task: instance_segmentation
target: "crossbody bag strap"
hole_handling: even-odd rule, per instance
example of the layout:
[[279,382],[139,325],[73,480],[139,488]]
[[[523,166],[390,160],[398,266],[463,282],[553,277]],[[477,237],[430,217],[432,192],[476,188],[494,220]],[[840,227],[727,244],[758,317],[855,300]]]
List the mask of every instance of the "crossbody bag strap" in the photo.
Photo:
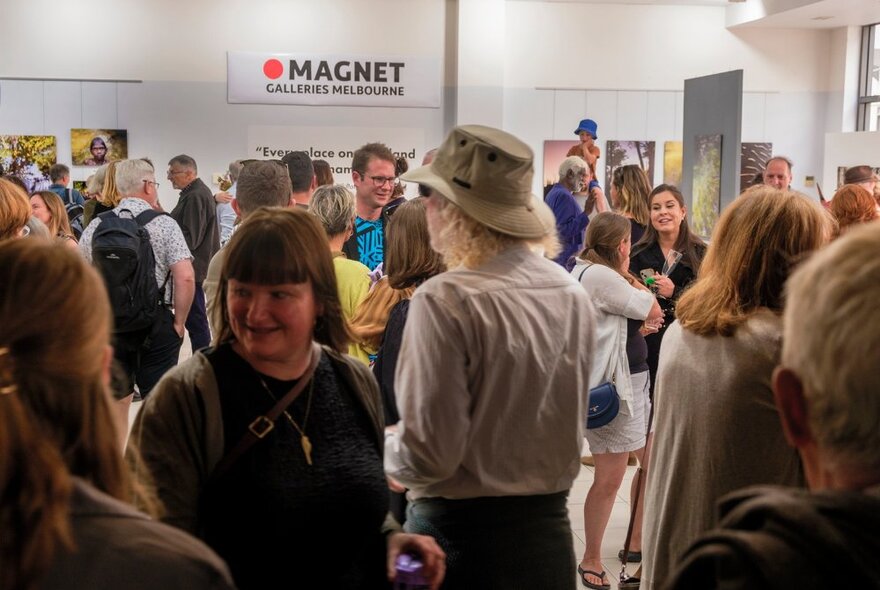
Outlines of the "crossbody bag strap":
[[253,420],[238,443],[219,461],[211,475],[211,479],[215,480],[228,470],[248,449],[274,429],[275,422],[311,380],[321,357],[321,347],[313,343],[310,364],[302,376],[290,391],[277,401],[270,411],[265,414],[259,416]]

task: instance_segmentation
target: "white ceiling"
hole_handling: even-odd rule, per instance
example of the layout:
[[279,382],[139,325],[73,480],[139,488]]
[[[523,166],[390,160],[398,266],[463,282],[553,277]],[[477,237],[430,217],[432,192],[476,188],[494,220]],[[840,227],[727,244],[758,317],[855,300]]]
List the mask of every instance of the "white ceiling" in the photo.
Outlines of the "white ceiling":
[[[739,27],[784,28],[835,28],[847,26],[860,26],[869,24],[880,23],[880,0],[746,0],[740,3],[727,0],[542,0],[549,3],[627,4],[644,5],[684,5],[707,6],[729,6],[732,11],[755,5],[759,8],[770,5],[769,9],[757,10],[771,14],[743,22]],[[515,1],[535,1],[533,0],[511,0]],[[781,5],[776,10],[773,5]]]

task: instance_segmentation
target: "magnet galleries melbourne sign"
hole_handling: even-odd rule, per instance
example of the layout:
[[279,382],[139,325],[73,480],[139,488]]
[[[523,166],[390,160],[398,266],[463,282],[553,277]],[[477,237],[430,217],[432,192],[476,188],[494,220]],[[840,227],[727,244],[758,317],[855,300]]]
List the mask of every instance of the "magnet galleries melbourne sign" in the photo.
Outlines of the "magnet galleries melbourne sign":
[[247,52],[227,52],[227,86],[229,103],[363,106],[406,107],[440,107],[440,59],[426,57],[351,56],[296,54],[271,54]]

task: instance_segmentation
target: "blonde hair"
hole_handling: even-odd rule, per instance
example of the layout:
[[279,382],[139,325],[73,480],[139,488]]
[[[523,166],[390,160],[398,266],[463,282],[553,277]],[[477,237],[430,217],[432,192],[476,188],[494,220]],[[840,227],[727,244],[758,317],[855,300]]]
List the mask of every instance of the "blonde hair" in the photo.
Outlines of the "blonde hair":
[[548,229],[548,233],[541,238],[533,239],[518,238],[495,231],[466,214],[460,207],[434,190],[430,198],[438,198],[439,215],[443,223],[438,235],[433,236],[432,247],[439,251],[449,269],[461,265],[470,268],[476,268],[514,244],[525,244],[535,250],[540,250],[545,257],[552,258],[558,254],[560,247],[555,227]]
[[309,211],[316,216],[324,228],[329,238],[342,234],[351,228],[355,214],[354,196],[344,185],[324,185],[318,187],[313,193],[309,203]]
[[115,208],[123,198],[117,186],[116,177],[116,168],[119,161],[113,161],[108,164],[106,168],[103,187],[97,200],[103,205],[108,207]]
[[876,391],[880,376],[880,333],[877,329],[876,284],[880,271],[880,222],[873,222],[852,230],[823,251],[815,255],[793,274],[786,287],[787,300],[784,321],[782,363],[799,375],[808,408],[809,425],[818,447],[835,463],[860,469],[880,470],[880,399]]
[[19,233],[26,224],[31,216],[31,207],[27,193],[14,183],[0,177],[0,241],[18,237]]
[[650,203],[651,183],[643,169],[637,165],[625,165],[615,169],[612,178],[612,183],[617,191],[620,204],[619,211],[630,216],[639,224],[646,227],[650,225]]
[[47,228],[51,236],[61,236],[73,239],[72,231],[69,222],[66,209],[64,204],[60,197],[55,193],[51,191],[40,191],[33,194],[42,200],[50,215],[49,223],[47,224]]
[[676,308],[676,315],[682,327],[698,334],[729,336],[754,313],[764,307],[781,313],[783,306],[783,287],[792,268],[811,252],[827,242],[832,225],[830,218],[819,205],[802,194],[765,185],[758,185],[747,190],[723,212],[715,229],[697,279],[681,297]]
[[[112,314],[101,276],[76,253],[58,243],[30,240],[9,240],[0,244],[0,369],[0,497],[0,522],[4,523],[0,541],[0,588],[33,588],[58,549],[71,546],[69,504],[73,475],[85,479],[103,492],[126,502],[143,490],[135,490],[124,465],[110,394],[104,380],[104,360],[109,346]],[[148,504],[146,494],[138,498]]]

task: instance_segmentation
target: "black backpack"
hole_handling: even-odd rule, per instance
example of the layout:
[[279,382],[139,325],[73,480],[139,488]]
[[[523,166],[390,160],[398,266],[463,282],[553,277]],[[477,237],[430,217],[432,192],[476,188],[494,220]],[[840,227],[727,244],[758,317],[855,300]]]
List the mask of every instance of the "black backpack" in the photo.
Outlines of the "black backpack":
[[67,199],[68,203],[65,203],[65,207],[71,230],[75,238],[79,240],[84,229],[83,222],[84,207],[73,200],[71,189],[66,189]]
[[114,315],[116,333],[128,333],[149,328],[157,317],[163,301],[168,275],[161,288],[157,285],[155,274],[155,260],[149,234],[144,226],[162,213],[152,210],[145,211],[135,217],[127,210],[122,210],[130,215],[123,217],[113,211],[105,212],[98,216],[101,221],[95,230],[92,241],[92,259],[105,281]]

